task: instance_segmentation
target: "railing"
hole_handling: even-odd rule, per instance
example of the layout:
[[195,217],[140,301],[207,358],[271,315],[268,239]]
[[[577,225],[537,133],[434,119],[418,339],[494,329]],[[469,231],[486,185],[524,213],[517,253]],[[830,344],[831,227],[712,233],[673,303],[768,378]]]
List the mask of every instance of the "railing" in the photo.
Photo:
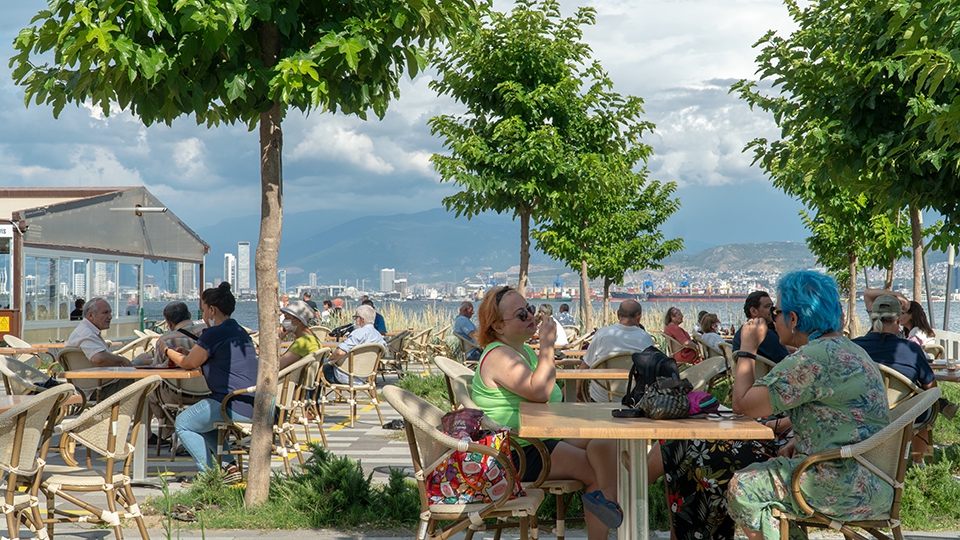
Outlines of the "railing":
[[944,348],[946,359],[956,359],[960,360],[960,333],[937,329],[936,330],[935,342]]

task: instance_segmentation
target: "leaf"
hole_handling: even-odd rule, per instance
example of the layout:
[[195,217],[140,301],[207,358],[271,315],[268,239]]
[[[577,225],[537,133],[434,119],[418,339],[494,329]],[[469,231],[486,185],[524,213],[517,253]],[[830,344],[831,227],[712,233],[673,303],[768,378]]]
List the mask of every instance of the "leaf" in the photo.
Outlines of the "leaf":
[[359,64],[358,54],[364,47],[354,39],[347,39],[340,42],[339,50],[344,56],[351,71],[356,72]]
[[248,86],[246,81],[241,74],[234,74],[225,81],[226,90],[228,99],[232,102],[241,98],[245,98],[245,92]]

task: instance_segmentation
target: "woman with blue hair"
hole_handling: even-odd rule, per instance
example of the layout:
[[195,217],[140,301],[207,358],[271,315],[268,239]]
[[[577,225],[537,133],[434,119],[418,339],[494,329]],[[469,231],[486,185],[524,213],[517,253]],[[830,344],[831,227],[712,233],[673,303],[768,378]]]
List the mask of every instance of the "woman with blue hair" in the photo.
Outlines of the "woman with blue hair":
[[[794,438],[780,450],[779,457],[749,466],[736,473],[727,488],[729,514],[743,529],[749,540],[780,539],[779,521],[772,516],[772,508],[800,514],[790,490],[792,471],[806,455],[863,441],[878,432],[889,423],[887,395],[878,368],[864,350],[842,335],[842,313],[837,283],[830,277],[810,270],[785,274],[778,283],[779,303],[771,312],[782,345],[799,348],[760,379],[755,381],[754,370],[757,348],[767,333],[766,322],[761,318],[749,320],[743,327],[732,395],[734,412],[752,417],[786,413],[794,430]],[[854,460],[815,463],[799,486],[809,504],[829,517],[864,520],[879,516],[893,499],[892,487]]]

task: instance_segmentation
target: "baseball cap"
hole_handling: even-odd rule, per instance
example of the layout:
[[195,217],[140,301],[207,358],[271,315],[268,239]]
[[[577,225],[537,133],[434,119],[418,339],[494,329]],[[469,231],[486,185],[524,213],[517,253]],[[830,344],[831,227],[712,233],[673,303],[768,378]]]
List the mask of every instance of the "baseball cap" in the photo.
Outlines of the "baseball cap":
[[885,294],[879,296],[874,302],[871,309],[872,313],[890,314],[899,316],[902,312],[902,306],[899,299],[893,295]]

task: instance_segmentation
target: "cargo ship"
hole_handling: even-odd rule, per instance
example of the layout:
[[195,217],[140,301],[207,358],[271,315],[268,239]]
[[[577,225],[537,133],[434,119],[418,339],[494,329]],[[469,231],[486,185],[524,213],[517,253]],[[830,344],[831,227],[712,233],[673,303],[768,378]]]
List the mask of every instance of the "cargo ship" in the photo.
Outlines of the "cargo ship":
[[682,303],[705,302],[744,302],[748,294],[731,293],[695,292],[687,293],[676,293],[663,291],[659,293],[647,293],[643,300],[647,302],[667,302]]

